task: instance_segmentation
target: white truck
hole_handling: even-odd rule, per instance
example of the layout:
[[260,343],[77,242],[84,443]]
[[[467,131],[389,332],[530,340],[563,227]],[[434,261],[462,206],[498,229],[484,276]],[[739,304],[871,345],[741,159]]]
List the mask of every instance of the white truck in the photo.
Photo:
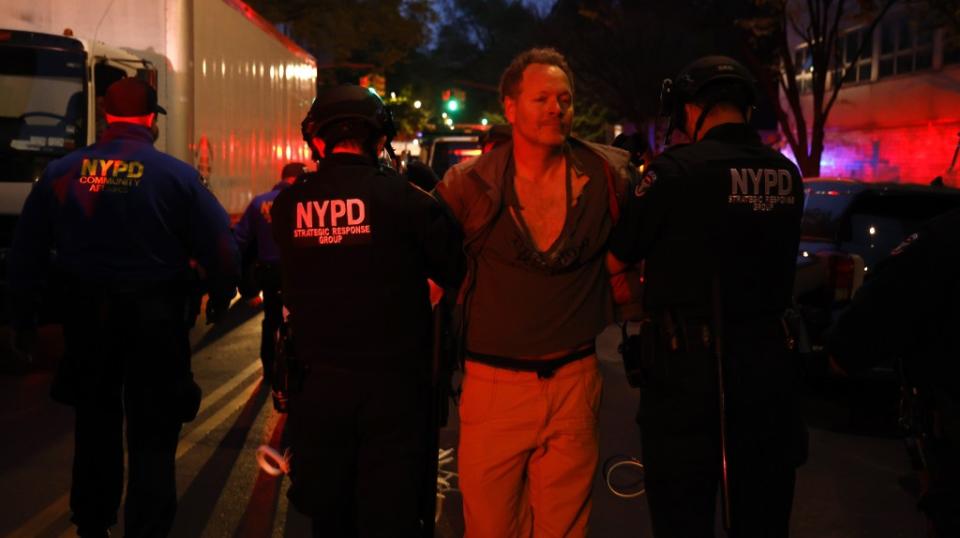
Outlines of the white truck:
[[121,77],[141,77],[157,86],[159,101],[168,113],[159,117],[158,148],[197,167],[207,179],[211,189],[232,216],[241,213],[252,196],[269,189],[278,179],[283,163],[293,160],[307,162],[310,153],[301,139],[299,126],[316,93],[316,59],[285,37],[241,0],[5,0],[0,5],[0,248],[8,247],[14,224],[31,185],[49,161],[94,141],[105,125],[98,112],[107,85]]

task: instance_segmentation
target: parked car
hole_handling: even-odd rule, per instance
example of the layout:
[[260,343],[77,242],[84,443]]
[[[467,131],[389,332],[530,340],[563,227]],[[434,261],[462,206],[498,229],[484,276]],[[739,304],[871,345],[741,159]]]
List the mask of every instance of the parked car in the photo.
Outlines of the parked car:
[[421,143],[421,151],[420,160],[432,168],[439,178],[442,178],[446,171],[454,165],[467,159],[481,155],[482,151],[481,140],[482,131],[466,132],[458,132],[452,131],[448,133],[425,133]]
[[820,334],[827,328],[865,280],[870,278],[870,271],[922,223],[938,215],[960,206],[960,189],[915,184],[867,183],[852,180],[823,178],[805,181],[805,199],[795,285],[795,298],[806,324],[815,352],[819,349]]

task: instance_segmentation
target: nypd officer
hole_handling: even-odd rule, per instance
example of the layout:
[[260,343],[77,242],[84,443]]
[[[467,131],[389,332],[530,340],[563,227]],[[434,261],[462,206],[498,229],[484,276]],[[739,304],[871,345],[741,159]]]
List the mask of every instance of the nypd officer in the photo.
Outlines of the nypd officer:
[[197,273],[205,274],[209,291],[208,318],[216,318],[229,305],[238,273],[238,256],[224,209],[203,185],[196,169],[155,149],[151,133],[159,108],[155,90],[142,80],[126,78],[112,84],[106,91],[104,107],[108,126],[98,142],[51,163],[34,186],[23,207],[9,259],[9,278],[18,330],[29,331],[36,320],[37,300],[45,286],[56,277],[63,290],[65,352],[54,388],[54,398],[74,406],[76,413],[75,446],[70,506],[79,536],[107,536],[109,527],[115,524],[124,486],[124,417],[128,452],[128,478],[124,518],[126,537],[165,536],[171,528],[177,504],[174,463],[181,423],[194,418],[200,401],[199,387],[192,380],[188,331],[193,322],[189,307]]
[[[258,291],[262,292],[264,315],[262,327],[260,354],[264,379],[269,383],[273,380],[275,350],[277,343],[277,336],[282,320],[282,311],[283,307],[280,284],[279,253],[271,231],[270,209],[274,200],[279,192],[293,184],[300,175],[306,171],[304,165],[299,162],[289,162],[282,168],[280,181],[270,190],[253,198],[235,227],[234,233],[242,258],[242,267],[252,267],[252,279],[254,283],[254,294]],[[240,293],[249,293],[242,289]]]
[[782,316],[791,301],[803,195],[800,175],[792,162],[763,145],[748,123],[755,98],[753,79],[742,65],[728,57],[712,56],[693,61],[674,81],[665,81],[661,97],[664,110],[671,115],[671,125],[685,133],[691,144],[672,147],[656,158],[634,188],[609,245],[617,262],[645,261],[645,306],[651,317],[642,333],[653,352],[642,358],[645,380],[638,419],[642,432],[647,491],[654,533],[657,538],[713,536],[718,485],[732,516],[731,536],[787,536],[796,468],[805,456],[805,433],[794,402],[795,369]]
[[850,306],[824,335],[825,347],[833,357],[835,370],[852,373],[888,361],[899,359],[904,385],[901,423],[907,427],[907,445],[921,475],[921,498],[918,506],[929,519],[929,536],[960,537],[960,385],[960,341],[955,334],[960,318],[957,305],[960,300],[960,211],[952,211],[924,224],[892,252],[891,256],[869,271],[872,275],[854,296]]
[[297,355],[308,369],[300,393],[290,395],[288,429],[292,458],[290,500],[297,509],[312,518],[315,537],[415,537],[434,522],[420,520],[418,500],[425,480],[436,481],[423,472],[427,449],[431,328],[428,277],[443,286],[456,286],[461,264],[458,231],[431,197],[379,163],[377,158],[396,133],[389,112],[378,97],[358,86],[346,85],[322,90],[302,124],[303,135],[319,162],[318,169],[279,194],[272,207],[273,233],[280,250],[284,302],[290,314]]

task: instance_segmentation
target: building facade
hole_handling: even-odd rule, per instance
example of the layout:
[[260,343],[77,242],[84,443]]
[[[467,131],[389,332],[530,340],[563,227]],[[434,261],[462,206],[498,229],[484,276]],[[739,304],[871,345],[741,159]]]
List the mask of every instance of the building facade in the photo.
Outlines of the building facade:
[[[842,35],[840,49],[845,62],[853,64],[847,71],[844,83],[828,119],[824,152],[821,162],[821,175],[853,178],[874,182],[927,183],[940,176],[947,185],[960,186],[959,162],[948,172],[960,144],[960,34],[927,20],[914,10],[889,11],[865,45],[863,54],[855,60],[867,25],[850,25]],[[806,44],[800,44],[795,49],[799,85],[809,86],[811,64]]]

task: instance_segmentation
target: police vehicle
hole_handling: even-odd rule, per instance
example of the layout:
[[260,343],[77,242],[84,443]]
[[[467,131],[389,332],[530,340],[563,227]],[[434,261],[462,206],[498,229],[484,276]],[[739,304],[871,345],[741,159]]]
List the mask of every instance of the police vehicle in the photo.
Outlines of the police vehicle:
[[805,201],[794,293],[812,340],[815,350],[819,349],[819,335],[827,328],[865,280],[870,277],[870,271],[922,223],[936,216],[960,206],[960,189],[929,185],[886,183],[867,183],[854,180],[834,178],[820,178],[805,181]]
[[895,362],[886,362],[843,379],[827,375],[825,354],[822,345],[822,334],[838,316],[862,284],[871,277],[871,271],[925,221],[960,206],[960,189],[918,184],[872,183],[836,178],[818,178],[805,181],[805,203],[802,221],[795,286],[795,300],[809,334],[812,352],[805,357],[808,396],[805,400],[805,416],[810,424],[826,429],[871,436],[898,437],[903,435],[897,421],[900,398],[900,380]]

